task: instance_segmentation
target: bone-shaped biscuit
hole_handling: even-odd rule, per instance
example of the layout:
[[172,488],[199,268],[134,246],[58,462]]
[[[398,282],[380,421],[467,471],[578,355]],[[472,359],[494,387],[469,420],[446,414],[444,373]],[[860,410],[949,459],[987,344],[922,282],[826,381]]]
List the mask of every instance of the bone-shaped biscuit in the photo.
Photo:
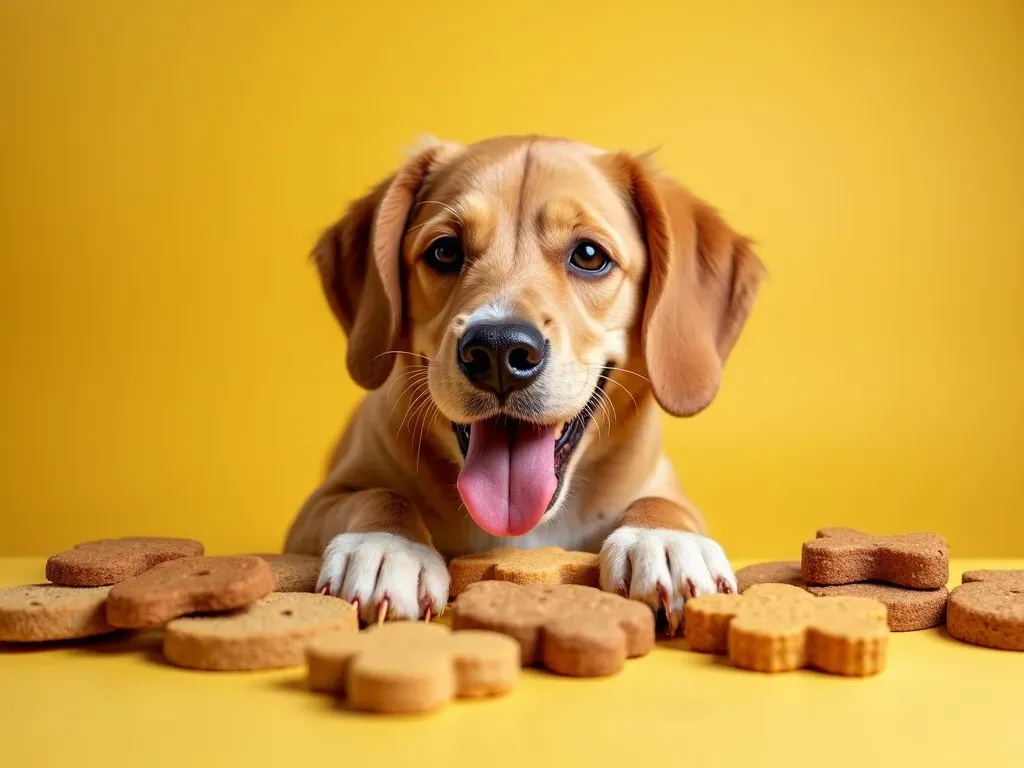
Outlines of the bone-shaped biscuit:
[[873,598],[884,604],[887,608],[889,629],[895,632],[918,630],[938,626],[944,623],[948,590],[944,587],[933,589],[911,589],[875,581],[831,586],[808,584],[802,579],[800,562],[769,562],[748,566],[737,571],[736,577],[740,593],[746,592],[753,584],[770,583],[782,583],[800,587],[817,596],[851,596]]
[[70,549],[51,556],[46,563],[46,578],[54,584],[78,587],[112,585],[137,575],[163,562],[175,559],[202,555],[205,549],[200,542],[188,539],[156,537],[128,537],[116,539],[104,539],[81,543]]
[[310,687],[315,690],[344,696],[354,709],[384,713],[409,713],[430,711],[455,698],[473,698],[507,693],[517,681],[520,667],[519,645],[512,639],[494,632],[469,631],[452,633],[444,625],[416,622],[391,622],[356,633],[333,633],[316,637],[306,650]]
[[613,674],[621,669],[626,659],[644,655],[654,646],[654,613],[645,604],[581,585],[520,585],[499,581],[484,581],[470,586],[454,603],[452,624],[455,629],[482,629],[500,632],[519,640],[523,665],[540,664],[550,671],[569,676],[593,677]]
[[951,636],[965,642],[998,649],[1024,651],[1024,571],[1005,571],[986,570],[964,572],[963,584],[951,591],[947,609],[947,630]]
[[558,547],[547,547],[535,549],[498,548],[479,553],[453,558],[449,564],[451,579],[450,594],[454,597],[464,592],[470,584],[487,580],[505,581],[523,585],[528,584],[575,584],[594,587],[599,586],[599,573],[598,556],[591,553],[568,551]]
[[836,585],[875,580],[912,588],[933,589],[945,586],[948,580],[949,553],[946,539],[935,534],[925,533],[883,536],[874,536],[848,528],[822,528],[817,533],[818,538],[803,544],[801,567],[803,578],[810,584]]
[[778,672],[810,667],[834,674],[853,676],[864,676],[878,673],[885,667],[888,637],[885,606],[875,600],[856,597],[814,597],[798,587],[782,584],[760,584],[752,586],[742,595],[720,594],[699,597],[687,601],[684,611],[685,638],[692,650],[728,655],[734,666],[760,672]]

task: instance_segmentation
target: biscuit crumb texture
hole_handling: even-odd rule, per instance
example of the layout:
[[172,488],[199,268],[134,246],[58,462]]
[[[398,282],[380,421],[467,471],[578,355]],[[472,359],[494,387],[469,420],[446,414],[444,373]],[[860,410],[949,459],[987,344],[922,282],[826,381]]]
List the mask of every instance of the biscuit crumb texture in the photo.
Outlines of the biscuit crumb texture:
[[354,606],[340,599],[330,596],[299,593],[274,593],[244,609],[224,615],[192,616],[176,619],[165,627],[163,652],[168,661],[178,666],[195,669],[225,671],[272,669],[302,665],[305,660],[305,649],[310,639],[323,632],[358,633],[358,620]]

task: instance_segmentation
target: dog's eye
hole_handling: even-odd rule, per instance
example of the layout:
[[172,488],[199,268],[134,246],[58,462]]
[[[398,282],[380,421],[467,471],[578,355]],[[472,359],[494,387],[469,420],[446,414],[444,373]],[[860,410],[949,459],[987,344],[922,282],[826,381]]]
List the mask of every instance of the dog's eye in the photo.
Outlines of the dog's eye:
[[451,273],[460,271],[464,260],[464,253],[459,238],[448,236],[434,241],[427,249],[423,259],[427,265],[436,271],[444,273]]
[[590,241],[580,241],[574,248],[570,257],[570,266],[578,272],[591,276],[603,275],[610,271],[614,263],[607,253],[601,247]]

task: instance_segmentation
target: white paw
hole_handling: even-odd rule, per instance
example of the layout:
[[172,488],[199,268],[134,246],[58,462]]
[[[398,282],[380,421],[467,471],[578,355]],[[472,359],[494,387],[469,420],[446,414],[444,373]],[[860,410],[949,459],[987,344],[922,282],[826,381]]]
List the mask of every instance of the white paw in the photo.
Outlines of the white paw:
[[392,534],[382,533],[353,533],[336,536],[325,549],[317,585],[317,592],[326,592],[358,605],[360,617],[364,622],[376,621],[380,618],[414,620],[425,615],[428,608],[435,617],[448,602],[449,574],[441,555],[432,548]]
[[604,590],[619,593],[647,604],[656,612],[661,608],[665,612],[670,634],[675,634],[681,622],[686,598],[720,592],[738,592],[735,576],[722,548],[717,542],[697,534],[664,529],[647,529],[624,527],[612,532],[604,542],[600,555],[601,586]]

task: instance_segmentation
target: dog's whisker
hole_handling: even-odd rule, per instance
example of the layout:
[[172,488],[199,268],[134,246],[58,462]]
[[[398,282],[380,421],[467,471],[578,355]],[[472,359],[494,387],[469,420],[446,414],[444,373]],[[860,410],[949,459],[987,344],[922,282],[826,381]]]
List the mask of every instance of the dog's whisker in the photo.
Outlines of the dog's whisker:
[[415,388],[415,394],[411,397],[418,397],[423,393],[424,386],[429,393],[429,381],[414,381],[406,388],[396,400],[388,417],[388,424],[392,421],[394,414],[406,393]]
[[599,396],[599,400],[603,406],[606,402],[608,408],[611,412],[611,418],[617,425],[617,414],[614,403],[609,395],[600,388],[596,390]]
[[388,350],[377,355],[372,359],[376,360],[385,355],[391,354],[394,355],[407,355],[423,359],[429,362],[433,362],[432,358],[426,356],[421,354],[402,350]]
[[413,410],[425,395],[429,399],[429,385],[423,382],[411,398],[410,404],[406,410],[406,412],[396,434],[400,435],[405,424]]
[[629,388],[617,381],[607,376],[601,375],[600,378],[621,388],[629,397],[633,403],[636,411],[639,412],[638,404]]
[[616,371],[633,375],[646,381],[649,383],[650,379],[647,377],[628,369],[611,366],[588,366],[592,369],[607,370]]
[[431,428],[436,420],[439,412],[435,405],[431,401],[431,407],[426,413],[422,419],[416,453],[416,465],[417,473],[419,470],[419,464],[424,434],[429,430],[428,423],[429,421]]
[[[415,369],[402,373],[394,379],[387,390],[386,399],[390,399],[395,385],[400,381],[412,377],[413,379],[413,384],[419,383],[430,375],[424,367],[423,369]],[[401,393],[404,395],[408,388]],[[398,399],[401,400],[401,394]],[[416,377],[417,373],[419,377]]]

